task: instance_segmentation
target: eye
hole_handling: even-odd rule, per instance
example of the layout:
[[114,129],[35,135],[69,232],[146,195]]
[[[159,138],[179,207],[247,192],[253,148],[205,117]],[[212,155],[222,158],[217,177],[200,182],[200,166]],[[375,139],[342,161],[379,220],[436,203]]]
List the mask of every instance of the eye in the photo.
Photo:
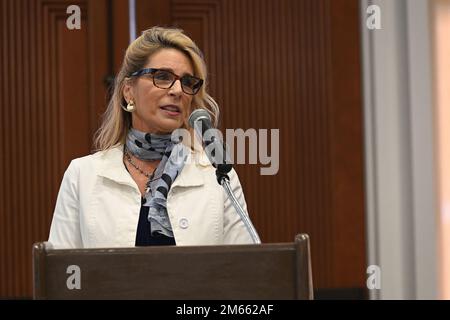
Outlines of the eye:
[[195,90],[201,87],[202,83],[202,81],[197,79],[196,78],[196,82],[193,86],[194,91]]
[[160,71],[156,71],[153,76],[156,79],[154,80],[163,81],[172,81],[174,77],[173,76],[172,74],[168,72],[163,70],[158,70]]
[[191,76],[185,76],[183,77],[182,78],[182,84],[187,87],[192,88],[196,85],[198,80],[195,78]]

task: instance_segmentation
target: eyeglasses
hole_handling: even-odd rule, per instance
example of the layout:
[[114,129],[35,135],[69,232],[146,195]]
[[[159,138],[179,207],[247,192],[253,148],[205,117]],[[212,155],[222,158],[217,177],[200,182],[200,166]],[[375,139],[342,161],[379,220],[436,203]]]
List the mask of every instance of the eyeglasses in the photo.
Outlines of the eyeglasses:
[[181,77],[168,70],[151,68],[147,68],[135,72],[130,75],[130,77],[137,77],[145,75],[150,75],[153,80],[153,84],[157,87],[161,89],[168,89],[172,87],[176,81],[176,80],[180,80],[182,91],[187,94],[191,95],[195,95],[200,89],[203,83],[202,79],[189,75],[185,75]]

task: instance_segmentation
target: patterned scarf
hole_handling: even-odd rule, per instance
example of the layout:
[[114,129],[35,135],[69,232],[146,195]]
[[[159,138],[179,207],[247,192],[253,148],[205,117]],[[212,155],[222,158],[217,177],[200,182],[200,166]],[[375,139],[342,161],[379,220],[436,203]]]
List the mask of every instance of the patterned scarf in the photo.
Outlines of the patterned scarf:
[[181,143],[182,139],[175,134],[160,135],[141,132],[132,128],[128,132],[126,143],[126,147],[132,155],[142,160],[161,160],[150,183],[150,191],[145,194],[145,201],[144,205],[149,207],[148,219],[150,223],[152,237],[161,234],[170,237],[174,237],[167,211],[167,196],[173,182],[182,170],[184,166],[189,150],[188,148]]

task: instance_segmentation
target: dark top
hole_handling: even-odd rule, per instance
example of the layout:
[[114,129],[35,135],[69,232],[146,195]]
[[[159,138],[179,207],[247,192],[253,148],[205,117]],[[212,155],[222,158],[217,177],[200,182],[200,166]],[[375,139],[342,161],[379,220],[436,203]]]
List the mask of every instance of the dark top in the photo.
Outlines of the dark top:
[[148,221],[148,217],[149,207],[144,206],[146,199],[141,197],[141,206],[139,219],[136,236],[135,246],[156,246],[171,245],[175,245],[175,239],[171,237],[168,237],[164,235],[152,236],[150,232],[150,222]]
[[[150,222],[148,221],[148,217],[149,207],[145,206],[146,200],[144,197],[141,197],[141,205],[139,218],[136,235],[135,246],[156,246],[173,245],[177,245],[174,238],[163,235],[152,236],[150,230]],[[125,164],[124,165],[126,170],[129,172]]]

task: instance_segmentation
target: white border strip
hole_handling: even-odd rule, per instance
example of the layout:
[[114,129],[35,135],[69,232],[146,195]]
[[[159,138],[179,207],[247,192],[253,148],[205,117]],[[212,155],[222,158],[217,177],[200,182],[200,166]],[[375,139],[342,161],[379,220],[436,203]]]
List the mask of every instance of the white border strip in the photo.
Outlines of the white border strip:
[[[373,85],[371,77],[374,67],[372,66],[373,60],[372,40],[370,36],[370,32],[366,26],[366,9],[372,4],[370,0],[360,0],[360,11],[361,17],[360,21],[361,29],[361,38],[362,50],[361,50],[363,89],[364,113],[364,121],[365,141],[364,145],[365,151],[365,174],[366,188],[365,192],[366,214],[365,224],[366,228],[366,253],[367,265],[379,265],[378,242],[378,230],[376,193],[377,189],[376,183],[375,148],[375,125],[372,121],[376,118],[373,113],[375,103],[373,93]],[[369,299],[380,299],[380,290],[369,290]]]
[[432,37],[429,1],[423,0],[407,0],[407,20],[410,87],[410,109],[412,152],[412,167],[413,183],[412,194],[414,213],[414,235],[416,299],[438,299],[438,226],[435,167],[435,148],[434,121],[432,61]]
[[130,43],[134,41],[136,38],[136,5],[135,0],[130,0],[128,1],[129,7],[129,27],[130,39]]

